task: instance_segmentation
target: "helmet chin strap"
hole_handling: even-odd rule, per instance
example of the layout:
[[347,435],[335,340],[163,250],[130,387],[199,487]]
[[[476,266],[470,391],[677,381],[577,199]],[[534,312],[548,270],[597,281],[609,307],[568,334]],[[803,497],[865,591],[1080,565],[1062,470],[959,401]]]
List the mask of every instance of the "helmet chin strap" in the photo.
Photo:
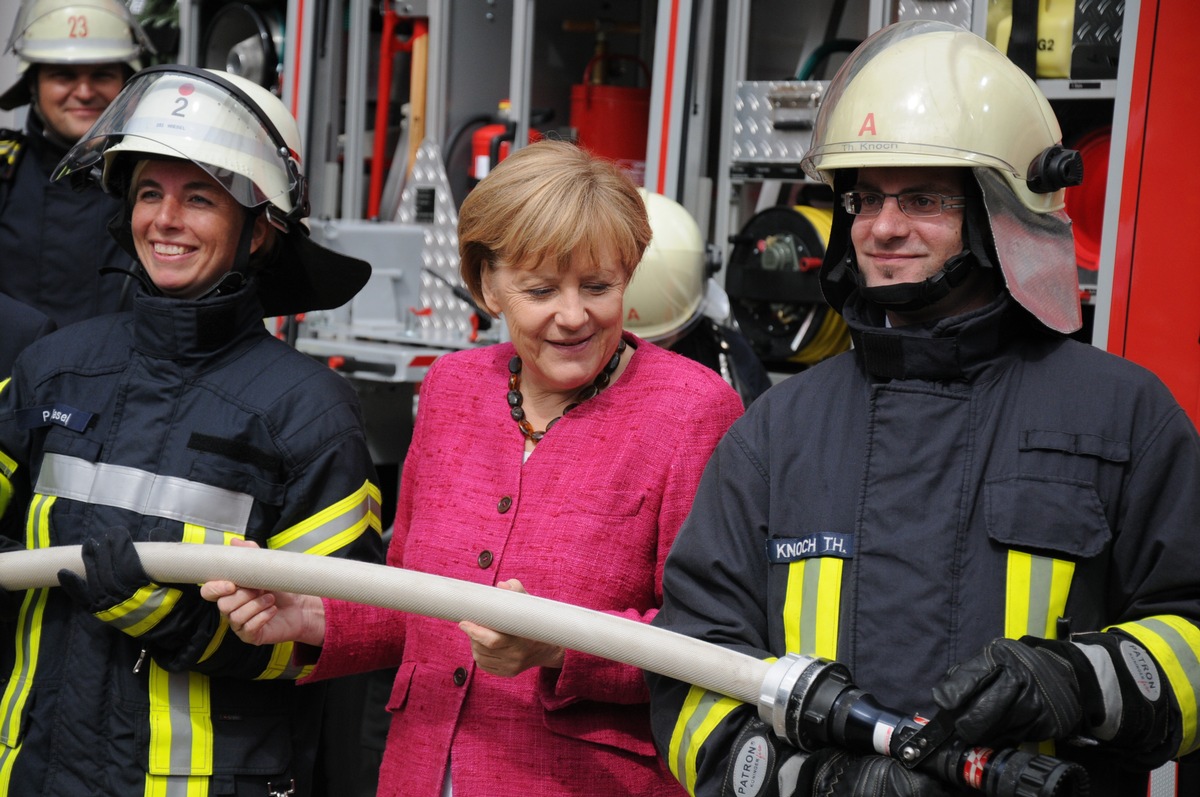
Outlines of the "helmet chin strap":
[[230,270],[220,277],[217,281],[200,299],[229,294],[241,289],[249,280],[251,269],[249,265],[251,253],[250,249],[253,239],[256,213],[246,209],[233,264]]
[[970,275],[979,262],[970,249],[949,258],[939,272],[921,282],[870,287],[864,286],[861,274],[856,268],[854,272],[861,295],[869,301],[898,312],[911,312],[923,309],[943,299]]

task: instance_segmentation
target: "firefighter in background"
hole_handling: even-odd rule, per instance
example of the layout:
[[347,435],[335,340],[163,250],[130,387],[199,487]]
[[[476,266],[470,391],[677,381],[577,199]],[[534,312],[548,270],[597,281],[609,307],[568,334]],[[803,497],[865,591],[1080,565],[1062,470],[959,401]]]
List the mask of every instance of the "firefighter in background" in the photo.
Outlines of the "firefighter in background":
[[29,104],[24,131],[0,130],[0,253],[0,291],[50,316],[60,326],[129,306],[129,279],[118,274],[101,275],[103,267],[128,272],[133,262],[107,232],[107,224],[120,212],[120,202],[95,186],[76,192],[69,183],[50,181],[53,168],[109,105],[149,51],[149,41],[121,0],[24,0],[6,49],[19,58],[20,78],[0,96],[0,109],[10,110]]
[[[1061,149],[1059,123],[1036,85],[981,37],[944,23],[925,21],[890,25],[861,44],[832,81],[817,116],[805,171],[835,188],[838,203],[821,276],[824,293],[852,329],[854,348],[786,380],[758,399],[718,445],[664,569],[664,606],[654,624],[765,658],[792,653],[841,661],[881,704],[919,713],[947,712],[964,742],[998,748],[1028,742],[1087,769],[1093,796],[1145,795],[1149,769],[1197,750],[1200,707],[1200,437],[1166,387],[1148,370],[1068,337],[1082,325],[1071,227],[1063,209],[1063,188],[1078,181],[1073,153]],[[884,756],[827,747],[802,754],[757,717],[756,708],[661,676],[650,676],[655,741],[672,770],[693,795],[943,795],[951,789]],[[762,751],[759,768],[741,766],[747,751]],[[783,736],[800,739],[793,715]]]
[[747,406],[771,385],[767,370],[739,331],[728,323],[729,301],[722,288],[709,277],[703,238],[695,221],[682,205],[663,195],[638,189],[646,205],[653,237],[624,295],[625,328],[643,338],[702,363],[718,373],[734,388]]
[[244,78],[185,67],[151,67],[136,75],[61,165],[60,175],[91,175],[124,206],[115,236],[138,261],[139,288],[132,310],[79,322],[31,343],[0,390],[0,493],[7,509],[0,521],[0,550],[82,544],[86,579],[63,570],[60,588],[12,594],[17,610],[15,642],[0,647],[5,685],[0,696],[0,795],[38,797],[90,795],[308,795],[324,689],[294,685],[307,670],[293,663],[291,644],[257,647],[241,643],[194,584],[153,584],[141,566],[133,540],[222,545],[248,539],[264,547],[371,561],[382,561],[378,491],[356,394],[344,378],[268,334],[262,318],[341,306],[366,283],[370,266],[314,245],[301,222],[309,211],[296,124],[278,97]]

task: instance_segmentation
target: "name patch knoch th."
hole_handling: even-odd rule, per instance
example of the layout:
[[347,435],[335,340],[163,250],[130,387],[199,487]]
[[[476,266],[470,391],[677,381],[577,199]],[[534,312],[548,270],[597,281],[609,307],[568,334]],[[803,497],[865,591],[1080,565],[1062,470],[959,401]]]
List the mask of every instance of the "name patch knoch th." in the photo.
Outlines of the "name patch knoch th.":
[[803,536],[788,538],[772,538],[767,541],[767,556],[771,563],[788,563],[808,558],[823,557],[851,558],[853,554],[853,538],[851,534],[831,532],[817,532]]

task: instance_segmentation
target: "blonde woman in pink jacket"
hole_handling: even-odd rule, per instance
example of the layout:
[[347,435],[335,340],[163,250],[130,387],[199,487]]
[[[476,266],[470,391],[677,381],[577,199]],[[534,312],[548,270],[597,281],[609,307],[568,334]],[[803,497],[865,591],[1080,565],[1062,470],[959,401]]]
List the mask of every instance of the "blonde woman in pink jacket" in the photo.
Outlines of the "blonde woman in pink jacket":
[[[648,622],[660,607],[663,562],[694,497],[700,474],[718,440],[743,409],[740,398],[714,371],[622,331],[622,295],[652,235],[643,203],[630,179],[614,165],[564,142],[546,141],[523,148],[503,162],[469,194],[460,211],[461,276],[479,305],[506,323],[511,342],[444,355],[431,367],[423,384],[413,439],[405,461],[388,564],[528,593]],[[635,668],[482,627],[304,596],[240,589],[226,581],[205,585],[241,638],[258,644],[297,639],[315,648],[314,681],[388,666],[399,668],[388,706],[392,719],[380,775],[379,794],[391,797],[624,796],[685,794],[654,754],[643,673]]]

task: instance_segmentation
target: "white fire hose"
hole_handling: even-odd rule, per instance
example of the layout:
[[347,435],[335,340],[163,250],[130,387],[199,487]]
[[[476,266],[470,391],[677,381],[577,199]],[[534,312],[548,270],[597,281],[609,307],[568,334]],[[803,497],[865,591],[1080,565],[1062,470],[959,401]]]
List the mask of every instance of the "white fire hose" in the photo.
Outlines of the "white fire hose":
[[[468,620],[497,631],[603,657],[708,689],[753,705],[758,705],[770,663],[706,642],[632,620],[552,600],[430,574],[343,559],[264,549],[159,542],[134,544],[149,578],[159,583],[198,583],[224,579],[248,587],[308,594],[378,606],[453,621]],[[0,585],[9,591],[58,586],[57,571],[66,568],[84,576],[80,546],[62,546],[43,549],[11,552],[0,555]]]
[[[1087,773],[1077,765],[1017,750],[992,751],[941,737],[923,738],[934,726],[880,705],[850,682],[849,671],[832,660],[789,654],[772,663],[657,627],[560,602],[450,578],[379,565],[313,555],[253,548],[167,543],[135,543],[146,573],[156,582],[183,584],[225,579],[247,587],[302,593],[378,606],[456,622],[464,619],[506,633],[595,655],[702,687],[757,707],[759,716],[774,728],[776,735],[806,750],[817,744],[852,742],[862,749],[867,738],[877,754],[894,755],[948,783],[983,790],[985,797],[1080,797],[1087,794]],[[80,546],[65,546],[0,554],[0,586],[11,591],[58,586],[57,572],[65,568],[85,576]],[[900,746],[892,751],[893,731]]]

